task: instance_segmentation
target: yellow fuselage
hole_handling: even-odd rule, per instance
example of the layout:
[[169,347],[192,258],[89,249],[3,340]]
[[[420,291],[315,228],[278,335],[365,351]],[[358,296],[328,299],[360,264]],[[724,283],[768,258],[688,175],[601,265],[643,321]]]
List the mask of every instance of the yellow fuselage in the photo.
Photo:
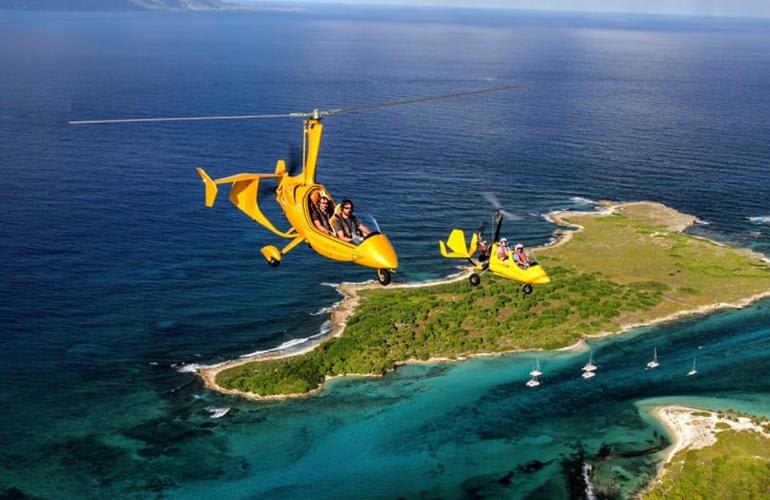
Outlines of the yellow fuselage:
[[367,267],[377,269],[396,269],[398,265],[398,259],[396,253],[387,237],[380,233],[370,235],[361,243],[356,245],[326,234],[316,229],[310,217],[309,209],[311,193],[318,190],[324,193],[328,193],[324,186],[317,184],[304,184],[301,173],[299,176],[285,178],[276,193],[276,197],[292,227],[304,238],[313,250],[323,256],[336,261],[351,262]]
[[494,244],[492,248],[489,263],[489,270],[498,275],[527,284],[543,284],[550,283],[550,279],[545,271],[541,266],[537,264],[529,266],[527,269],[523,269],[516,264],[513,259],[512,253],[504,260],[498,259],[498,245]]

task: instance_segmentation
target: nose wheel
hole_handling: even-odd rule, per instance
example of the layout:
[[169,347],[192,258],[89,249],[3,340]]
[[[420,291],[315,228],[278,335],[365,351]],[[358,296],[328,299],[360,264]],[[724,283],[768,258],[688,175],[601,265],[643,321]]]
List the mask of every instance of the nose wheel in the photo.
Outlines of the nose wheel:
[[530,284],[525,284],[524,286],[523,284],[522,290],[525,295],[528,295],[532,293],[533,289],[532,285]]
[[474,273],[469,276],[469,281],[471,286],[475,286],[474,287],[479,285],[481,281],[481,279],[479,275],[475,273]]
[[385,269],[378,269],[377,272],[377,277],[378,281],[381,285],[386,286],[391,282],[391,272]]

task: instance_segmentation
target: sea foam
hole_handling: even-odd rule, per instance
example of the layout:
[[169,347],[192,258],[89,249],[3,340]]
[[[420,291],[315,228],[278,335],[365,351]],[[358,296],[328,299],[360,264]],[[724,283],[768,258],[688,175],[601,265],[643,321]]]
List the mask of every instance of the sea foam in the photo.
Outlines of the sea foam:
[[596,205],[597,203],[596,201],[591,199],[579,196],[572,196],[574,197],[570,197],[570,201],[577,204],[590,205]]
[[223,408],[213,407],[204,407],[205,410],[210,413],[210,417],[216,419],[221,418],[228,414],[231,408],[227,407]]
[[748,217],[747,219],[751,222],[755,224],[770,224],[770,216],[755,216],[753,217]]
[[314,335],[308,337],[291,339],[275,347],[269,349],[256,351],[247,354],[239,355],[240,358],[256,357],[283,351],[287,351],[291,348],[311,341],[326,335],[331,331],[331,322],[327,320],[321,325],[320,332]]

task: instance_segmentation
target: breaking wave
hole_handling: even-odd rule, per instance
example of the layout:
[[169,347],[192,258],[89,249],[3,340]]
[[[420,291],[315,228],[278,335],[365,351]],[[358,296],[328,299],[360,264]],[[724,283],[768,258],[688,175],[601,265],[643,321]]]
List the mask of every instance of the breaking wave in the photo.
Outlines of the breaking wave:
[[572,196],[574,197],[570,197],[570,201],[577,204],[590,205],[596,205],[597,203],[596,201],[588,198],[577,196]]
[[747,219],[751,222],[755,224],[770,224],[770,216],[756,216],[754,217],[748,217]]
[[285,342],[275,347],[269,349],[256,351],[246,354],[240,355],[239,358],[256,357],[283,351],[288,351],[292,348],[312,341],[327,335],[331,330],[331,322],[327,320],[321,325],[320,332],[314,335],[308,337],[292,339]]
[[229,413],[230,409],[229,407],[222,408],[212,407],[205,407],[204,409],[209,413],[211,418],[217,419],[223,417]]

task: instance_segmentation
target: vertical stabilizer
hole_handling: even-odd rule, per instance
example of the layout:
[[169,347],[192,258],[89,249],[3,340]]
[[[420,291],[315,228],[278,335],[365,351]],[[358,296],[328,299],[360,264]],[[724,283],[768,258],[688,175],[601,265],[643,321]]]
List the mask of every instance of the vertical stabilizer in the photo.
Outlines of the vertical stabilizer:
[[206,206],[211,207],[213,206],[218,193],[218,189],[215,183],[201,167],[197,167],[196,169],[203,181],[205,186],[205,192]]

